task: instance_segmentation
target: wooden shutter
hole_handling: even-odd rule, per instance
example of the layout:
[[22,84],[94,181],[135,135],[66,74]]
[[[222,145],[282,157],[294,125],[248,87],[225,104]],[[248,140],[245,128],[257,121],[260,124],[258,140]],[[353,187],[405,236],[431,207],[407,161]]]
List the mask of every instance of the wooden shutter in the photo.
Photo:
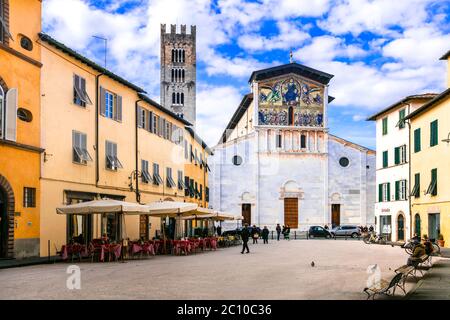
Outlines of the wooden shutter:
[[383,202],[383,184],[379,184],[378,190],[379,194],[379,202]]
[[148,111],[146,115],[147,117],[147,129],[149,132],[153,132],[152,131],[153,122],[152,124],[153,117],[153,113],[150,111]]
[[400,181],[395,181],[395,199],[396,201],[399,200],[400,196],[399,198],[400,188]]
[[387,201],[390,201],[391,199],[390,187],[390,183],[387,183]]
[[116,107],[114,111],[115,111],[115,120],[121,122],[122,122],[122,97],[119,95],[117,95],[116,98]]
[[105,116],[106,105],[105,104],[105,98],[106,90],[102,87],[100,87],[100,95],[99,99],[100,105],[100,114],[104,116]]
[[394,151],[395,151],[395,164],[399,164],[400,162],[400,148],[398,147],[396,147]]
[[430,146],[434,146],[438,144],[438,120],[436,120],[430,123]]
[[8,91],[6,95],[5,122],[5,140],[16,141],[17,135],[17,119],[18,97],[18,88],[13,88]]
[[419,127],[418,129],[414,130],[414,150],[415,152],[419,152],[421,149],[421,131]]
[[137,115],[138,119],[137,124],[139,128],[142,128],[143,127],[142,118],[142,109],[139,105],[137,108]]

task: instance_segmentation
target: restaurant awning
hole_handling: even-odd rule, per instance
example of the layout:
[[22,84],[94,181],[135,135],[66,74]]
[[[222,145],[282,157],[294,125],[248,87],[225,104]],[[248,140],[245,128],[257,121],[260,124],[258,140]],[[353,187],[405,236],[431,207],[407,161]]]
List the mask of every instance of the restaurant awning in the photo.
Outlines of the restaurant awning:
[[179,202],[171,201],[156,201],[158,202],[153,202],[146,205],[149,209],[146,214],[150,216],[159,217],[174,217],[187,214],[186,213],[190,215],[198,209],[198,205],[194,203]]
[[[216,211],[212,213],[206,213],[208,211],[213,211],[210,209],[206,209],[208,210],[203,210],[201,211],[206,212],[203,214],[195,214],[188,216],[183,217],[182,219],[185,220],[191,220],[198,219],[196,220],[206,219],[210,219],[216,221],[234,220],[238,220],[239,216],[235,216]],[[203,208],[198,208],[201,209],[205,209]]]
[[103,199],[101,200],[96,200],[68,205],[56,208],[57,214],[72,214],[81,215],[90,214],[113,213],[138,214],[145,214],[149,212],[149,207],[145,205],[140,204],[121,201],[110,199]]

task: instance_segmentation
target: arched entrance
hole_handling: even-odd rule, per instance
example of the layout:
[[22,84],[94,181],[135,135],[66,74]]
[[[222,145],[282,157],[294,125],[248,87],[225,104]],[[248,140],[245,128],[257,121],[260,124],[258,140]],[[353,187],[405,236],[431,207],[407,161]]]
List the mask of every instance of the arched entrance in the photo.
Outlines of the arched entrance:
[[404,232],[404,217],[402,213],[400,213],[397,218],[397,241],[404,241],[405,237]]
[[282,188],[281,187],[280,197],[284,202],[284,224],[289,227],[293,229],[297,229],[299,225],[299,199],[303,199],[303,191],[295,181],[291,180],[286,182]]
[[0,173],[0,258],[13,258],[14,242],[14,209],[15,205],[14,194],[12,188],[7,180]]

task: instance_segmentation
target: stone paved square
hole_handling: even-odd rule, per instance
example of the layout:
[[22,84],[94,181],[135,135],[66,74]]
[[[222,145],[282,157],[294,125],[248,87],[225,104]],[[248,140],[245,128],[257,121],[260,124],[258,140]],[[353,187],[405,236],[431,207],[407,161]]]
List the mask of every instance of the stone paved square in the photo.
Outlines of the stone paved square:
[[[187,256],[158,256],[147,259],[107,263],[77,263],[81,269],[81,290],[68,290],[66,286],[66,269],[72,263],[62,263],[1,270],[0,275],[1,290],[0,299],[365,299],[366,295],[362,291],[369,275],[366,271],[369,265],[376,264],[381,268],[382,278],[391,278],[394,274],[394,269],[406,263],[407,256],[403,249],[386,245],[368,245],[360,241],[339,239],[341,240],[312,240],[270,241],[268,245],[259,244],[250,246],[251,253],[242,255],[239,247],[226,248]],[[415,282],[411,282],[407,284],[408,291]],[[316,266],[311,266],[312,260]]]

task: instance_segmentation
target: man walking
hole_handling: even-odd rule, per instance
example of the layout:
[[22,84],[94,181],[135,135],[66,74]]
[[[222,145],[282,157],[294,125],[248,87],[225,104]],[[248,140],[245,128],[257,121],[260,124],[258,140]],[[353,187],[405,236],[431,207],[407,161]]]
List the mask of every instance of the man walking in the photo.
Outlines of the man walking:
[[278,241],[280,240],[281,228],[280,224],[277,224],[276,228],[277,236],[277,241]]
[[243,229],[242,228],[241,237],[243,242],[243,246],[242,249],[241,254],[244,254],[245,248],[247,253],[251,252],[249,250],[248,243],[250,235],[250,231],[248,229],[248,225],[246,222]]

